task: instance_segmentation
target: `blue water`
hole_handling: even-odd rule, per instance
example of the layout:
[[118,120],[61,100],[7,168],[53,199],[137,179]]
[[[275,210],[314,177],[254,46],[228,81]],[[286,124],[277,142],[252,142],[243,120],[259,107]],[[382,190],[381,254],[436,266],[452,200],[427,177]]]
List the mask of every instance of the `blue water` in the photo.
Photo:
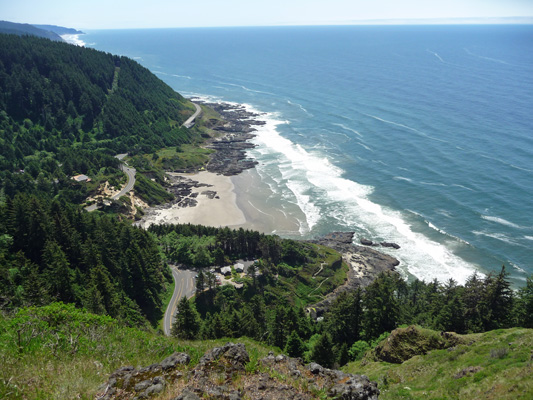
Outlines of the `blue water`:
[[410,277],[445,280],[452,277],[462,283],[475,269],[485,273],[499,270],[504,263],[518,286],[533,272],[533,66],[533,26],[356,26],[352,27],[286,27],[92,31],[82,38],[89,46],[136,59],[180,93],[245,104],[261,112],[268,123],[259,132],[255,141],[259,146],[249,154],[260,162],[257,171],[280,202],[293,202],[303,211],[299,236],[308,237],[334,230],[355,230],[357,237],[398,242],[403,248],[391,253],[401,260],[400,270]]

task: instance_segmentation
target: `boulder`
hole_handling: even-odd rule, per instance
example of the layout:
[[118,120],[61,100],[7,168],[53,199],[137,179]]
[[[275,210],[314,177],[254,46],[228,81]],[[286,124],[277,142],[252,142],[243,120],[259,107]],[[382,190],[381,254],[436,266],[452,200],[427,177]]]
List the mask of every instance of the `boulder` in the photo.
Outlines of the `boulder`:
[[380,242],[381,246],[390,248],[399,249],[400,249],[400,246],[398,244],[390,242]]

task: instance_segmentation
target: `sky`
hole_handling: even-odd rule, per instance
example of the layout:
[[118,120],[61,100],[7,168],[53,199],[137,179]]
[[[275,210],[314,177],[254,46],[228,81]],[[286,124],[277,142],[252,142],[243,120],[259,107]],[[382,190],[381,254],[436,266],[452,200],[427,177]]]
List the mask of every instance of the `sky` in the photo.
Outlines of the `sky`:
[[304,25],[324,25],[349,24],[380,20],[395,20],[401,23],[411,19],[533,17],[533,0],[67,0],[0,0],[0,20],[23,23],[38,24],[50,24],[82,29],[106,29],[237,26]]

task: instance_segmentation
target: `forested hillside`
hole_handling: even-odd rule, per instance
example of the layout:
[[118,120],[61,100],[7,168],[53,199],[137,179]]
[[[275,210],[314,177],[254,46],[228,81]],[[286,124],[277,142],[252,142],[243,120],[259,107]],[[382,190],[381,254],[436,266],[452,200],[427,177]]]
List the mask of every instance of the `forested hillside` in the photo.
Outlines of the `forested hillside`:
[[185,99],[133,60],[85,48],[34,37],[0,34],[0,309],[11,310],[24,305],[41,305],[60,300],[82,306],[96,313],[111,315],[129,325],[145,325],[147,321],[156,322],[162,313],[161,295],[169,277],[153,236],[112,216],[86,213],[77,205],[84,201],[91,189],[90,184],[73,181],[72,175],[83,174],[91,175],[93,188],[102,181],[117,182],[123,179],[115,153],[139,154],[191,142],[195,136],[190,130],[180,128],[188,113]]
[[0,87],[2,91],[0,98],[0,176],[7,185],[8,194],[13,195],[13,190],[28,191],[28,181],[53,182],[65,189],[63,179],[79,173],[96,175],[101,168],[116,168],[118,164],[109,157],[119,153],[149,153],[166,146],[173,146],[190,142],[194,134],[180,126],[187,116],[186,100],[134,60],[93,50],[33,37],[20,37],[13,35],[0,35]]

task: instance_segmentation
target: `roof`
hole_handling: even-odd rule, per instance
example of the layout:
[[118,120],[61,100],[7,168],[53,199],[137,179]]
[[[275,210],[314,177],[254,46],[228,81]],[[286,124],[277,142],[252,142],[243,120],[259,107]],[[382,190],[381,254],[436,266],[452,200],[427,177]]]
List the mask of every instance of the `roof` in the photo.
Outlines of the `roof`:
[[74,176],[71,178],[77,181],[77,182],[90,181],[90,179],[87,175],[81,174],[79,175]]
[[221,268],[221,273],[225,275],[227,274],[231,274],[231,267],[228,266],[226,267]]

